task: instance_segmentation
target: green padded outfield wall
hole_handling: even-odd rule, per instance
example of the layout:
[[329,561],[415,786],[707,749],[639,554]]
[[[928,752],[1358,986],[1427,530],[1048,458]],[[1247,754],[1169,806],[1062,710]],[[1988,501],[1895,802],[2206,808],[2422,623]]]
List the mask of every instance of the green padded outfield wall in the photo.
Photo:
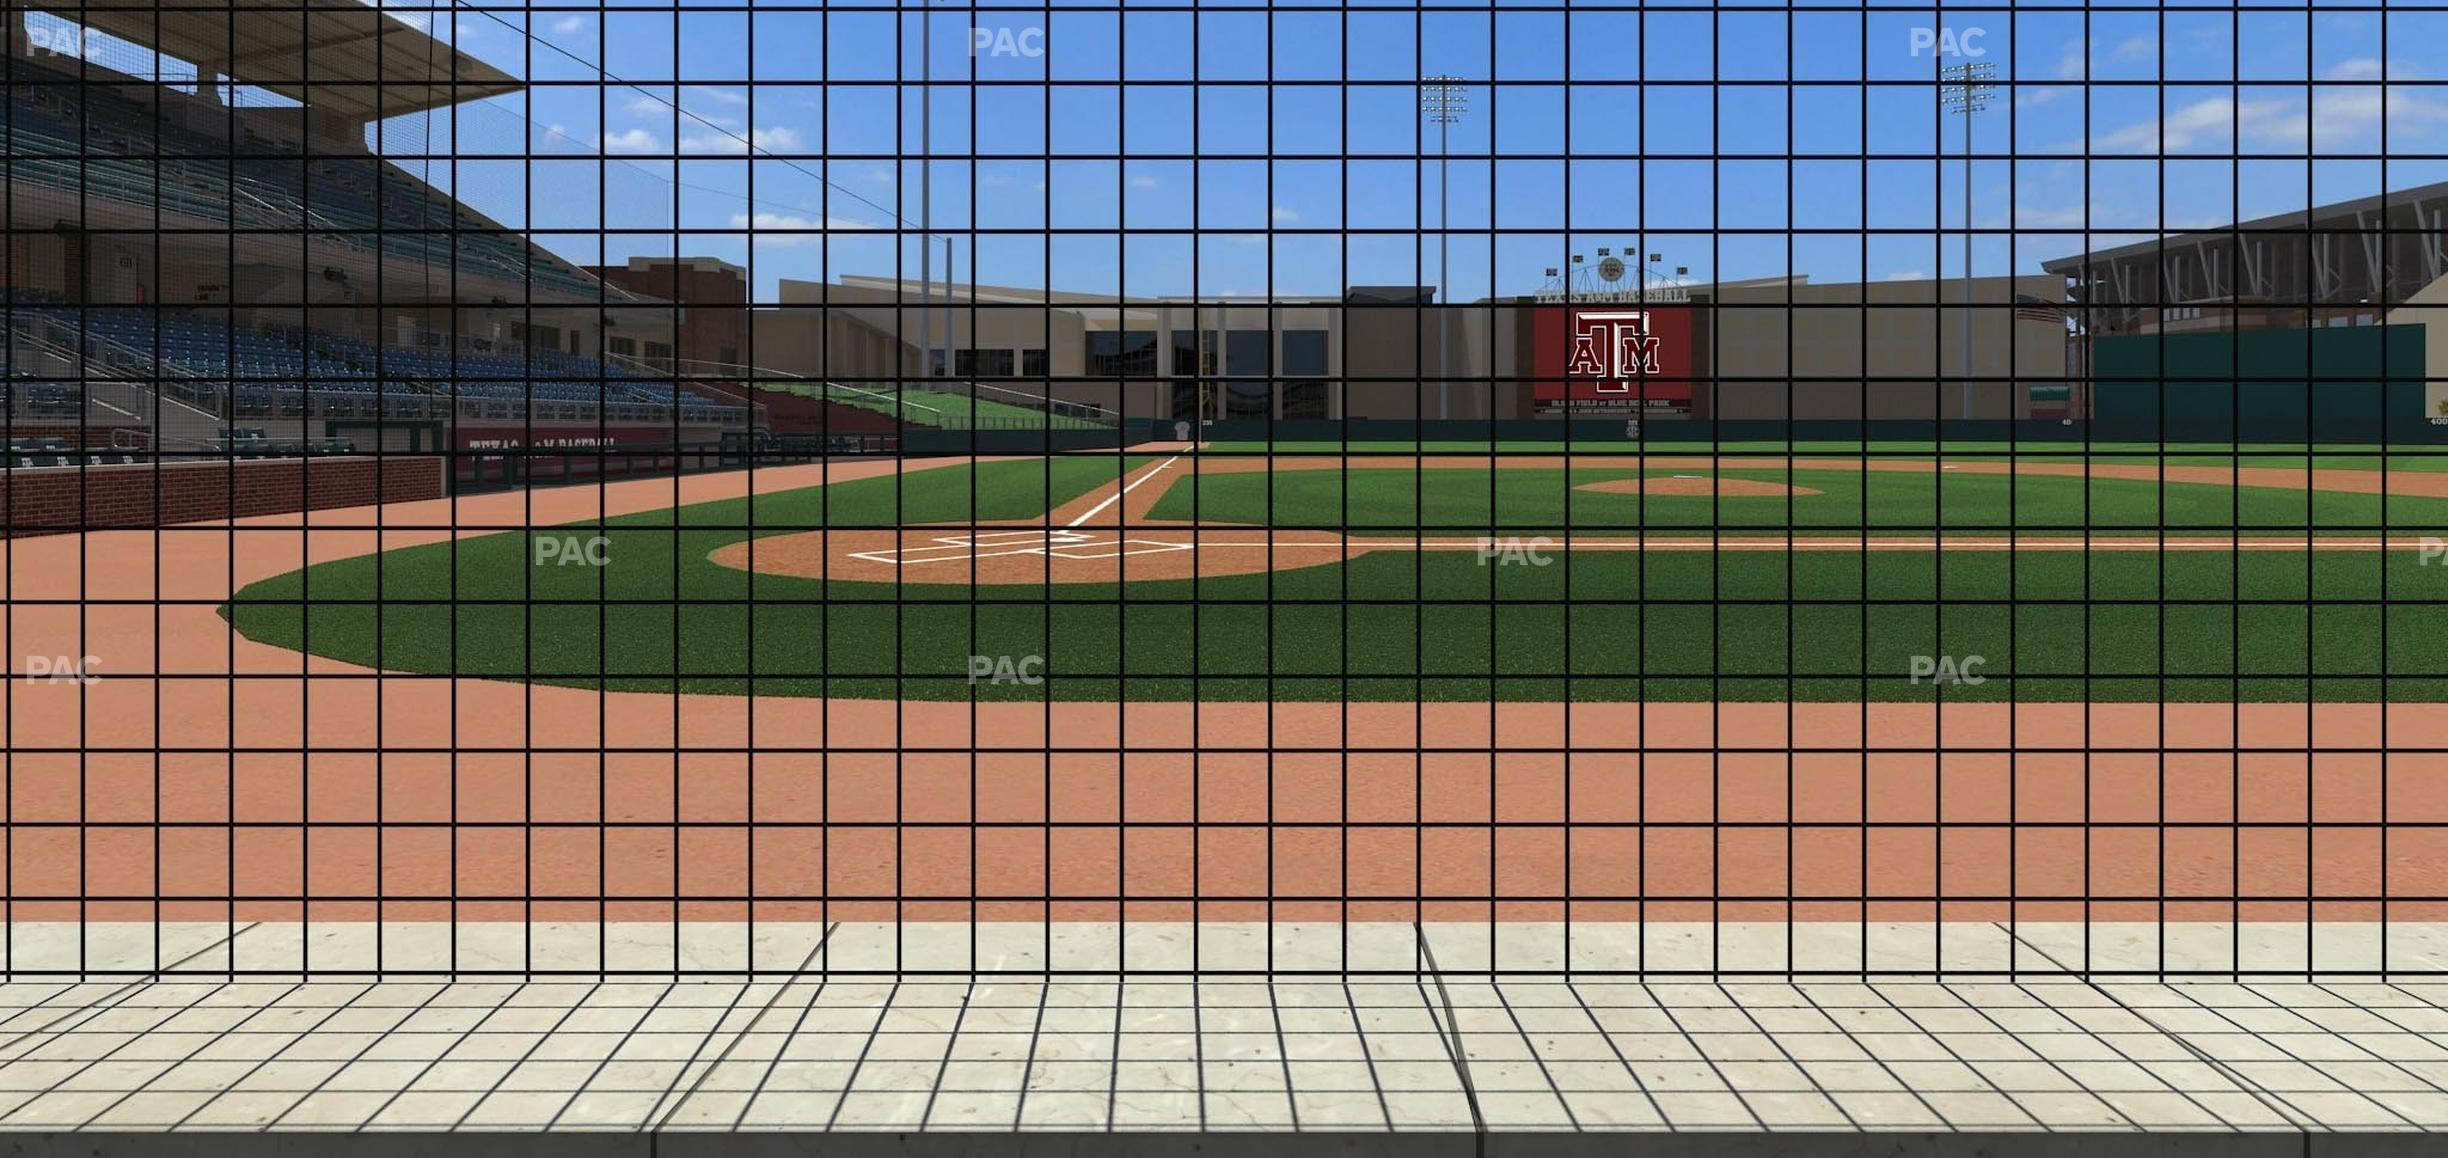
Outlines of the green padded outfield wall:
[[2425,326],[2417,324],[2104,337],[2093,342],[2093,437],[2145,441],[2265,441],[2374,442],[2389,439],[2429,441],[2436,431],[2425,422]]

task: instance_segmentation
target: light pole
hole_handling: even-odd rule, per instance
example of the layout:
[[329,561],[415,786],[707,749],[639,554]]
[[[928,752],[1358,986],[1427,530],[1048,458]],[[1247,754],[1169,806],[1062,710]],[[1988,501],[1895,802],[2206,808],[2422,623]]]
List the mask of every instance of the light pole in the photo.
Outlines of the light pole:
[[1446,158],[1450,127],[1467,111],[1467,93],[1459,77],[1439,75],[1424,79],[1420,88],[1421,111],[1430,122],[1439,125],[1439,280],[1437,289],[1438,321],[1439,419],[1449,418],[1449,382],[1447,378],[1448,334],[1446,319],[1449,303]]
[[1962,417],[1969,422],[1973,416],[1973,288],[1972,275],[1974,236],[1973,231],[1973,118],[1995,97],[1995,64],[1987,62],[1971,62],[1942,68],[1942,101],[1951,113],[1964,117],[1964,163],[1963,185],[1964,207],[1964,295]]

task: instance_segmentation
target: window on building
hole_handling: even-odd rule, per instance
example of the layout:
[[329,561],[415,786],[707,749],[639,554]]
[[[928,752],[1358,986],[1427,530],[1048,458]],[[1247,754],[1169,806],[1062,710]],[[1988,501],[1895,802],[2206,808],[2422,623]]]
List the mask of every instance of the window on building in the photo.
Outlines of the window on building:
[[1217,333],[1208,331],[1203,349],[1199,331],[1175,329],[1172,333],[1173,350],[1172,370],[1175,375],[1213,375],[1216,371],[1218,348]]
[[957,376],[966,378],[985,377],[1012,377],[1013,360],[1011,349],[983,349],[969,348],[957,351]]
[[1208,416],[1202,412],[1205,398],[1203,383],[1196,379],[1174,379],[1172,391],[1171,415],[1178,420],[1198,420]]
[[1327,375],[1327,334],[1321,330],[1285,330],[1282,335],[1283,373],[1288,377],[1321,377]]
[[1021,360],[1021,373],[1023,377],[1042,378],[1049,374],[1049,362],[1047,350],[1040,348],[1023,350]]
[[1271,417],[1271,384],[1264,381],[1234,381],[1226,384],[1225,417],[1231,419],[1263,420]]
[[1154,377],[1157,372],[1157,334],[1149,331],[1095,331],[1087,334],[1087,372],[1093,376],[1118,377]]
[[1327,406],[1327,383],[1320,381],[1286,382],[1282,388],[1282,418],[1288,420],[1304,419],[1322,420],[1330,417]]
[[1265,330],[1232,330],[1227,333],[1226,344],[1225,374],[1238,376],[1262,376],[1271,373],[1271,334]]

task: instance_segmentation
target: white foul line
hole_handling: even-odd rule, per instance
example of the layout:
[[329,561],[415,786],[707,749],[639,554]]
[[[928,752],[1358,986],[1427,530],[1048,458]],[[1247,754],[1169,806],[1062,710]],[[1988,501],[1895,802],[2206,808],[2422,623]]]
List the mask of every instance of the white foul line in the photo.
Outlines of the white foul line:
[[1116,493],[1082,515],[1067,523],[1065,527],[1077,527],[1089,521],[1143,483],[1174,463],[1181,456],[1177,454],[1152,468],[1138,478],[1121,487]]

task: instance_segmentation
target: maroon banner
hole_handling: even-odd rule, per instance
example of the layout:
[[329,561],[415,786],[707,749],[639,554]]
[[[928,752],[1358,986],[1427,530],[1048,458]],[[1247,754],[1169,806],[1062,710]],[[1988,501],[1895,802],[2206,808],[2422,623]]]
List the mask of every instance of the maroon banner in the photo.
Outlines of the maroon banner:
[[1693,307],[1645,305],[1598,306],[1547,306],[1533,311],[1534,399],[1542,409],[1592,409],[1613,408],[1688,410],[1693,399]]

